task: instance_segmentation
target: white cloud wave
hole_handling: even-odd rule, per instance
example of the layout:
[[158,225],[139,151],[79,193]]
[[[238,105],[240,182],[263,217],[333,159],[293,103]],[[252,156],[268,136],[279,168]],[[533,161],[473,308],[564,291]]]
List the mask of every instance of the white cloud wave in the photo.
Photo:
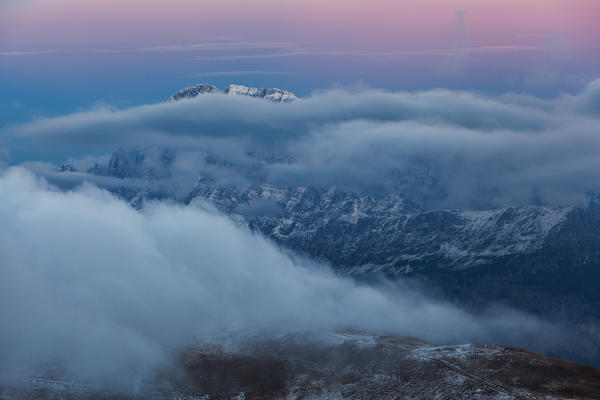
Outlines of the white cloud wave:
[[67,375],[79,379],[130,384],[168,362],[176,349],[199,337],[209,340],[226,332],[245,335],[333,329],[341,327],[386,331],[438,341],[498,340],[548,342],[554,347],[557,339],[554,327],[529,316],[506,310],[475,316],[444,302],[429,300],[413,290],[395,287],[394,291],[360,286],[349,280],[337,277],[322,266],[292,256],[265,239],[237,226],[227,218],[206,211],[158,202],[139,212],[103,190],[87,184],[69,192],[60,191],[21,168],[12,168],[2,172],[0,183],[0,356],[0,374],[15,373],[27,374],[41,366],[56,362],[64,367]]

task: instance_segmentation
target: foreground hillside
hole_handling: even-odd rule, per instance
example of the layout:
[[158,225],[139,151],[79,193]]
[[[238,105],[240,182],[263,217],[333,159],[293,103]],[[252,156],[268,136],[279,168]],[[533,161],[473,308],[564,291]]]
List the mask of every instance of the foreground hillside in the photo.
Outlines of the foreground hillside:
[[252,340],[221,346],[199,344],[188,348],[179,359],[179,368],[172,368],[155,382],[145,384],[136,392],[110,391],[59,379],[39,378],[24,380],[2,380],[0,399],[98,399],[102,398],[127,399],[149,398],[156,399],[410,399],[598,399],[600,395],[600,369],[535,354],[515,348],[478,344],[436,346],[418,340],[393,336],[374,336],[353,332],[344,332],[316,337],[297,335],[257,341]]

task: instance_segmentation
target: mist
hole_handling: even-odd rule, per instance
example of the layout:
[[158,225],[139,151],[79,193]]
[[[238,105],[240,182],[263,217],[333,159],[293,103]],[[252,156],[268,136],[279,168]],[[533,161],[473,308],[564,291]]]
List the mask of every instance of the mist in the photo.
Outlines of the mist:
[[489,342],[527,344],[541,352],[559,348],[570,339],[558,325],[507,308],[492,308],[478,316],[445,302],[429,298],[415,289],[397,284],[392,288],[362,286],[350,280],[336,276],[326,266],[292,254],[205,206],[192,208],[165,202],[148,203],[141,212],[102,189],[87,183],[64,192],[23,168],[8,168],[0,174],[0,375],[30,375],[57,364],[68,378],[107,384],[135,385],[158,369],[168,366],[179,349],[198,340],[218,342],[226,335],[269,337],[274,335],[298,332],[321,332],[348,328],[413,336],[437,343]]
[[[0,133],[10,143],[5,146],[12,152],[11,164],[16,165],[28,161],[58,160],[76,162],[83,158],[93,163],[93,157],[105,157],[115,150],[149,146],[171,149],[176,160],[169,166],[169,174],[178,189],[189,190],[200,174],[210,175],[221,185],[244,181],[247,171],[260,171],[265,182],[287,187],[297,185],[325,185],[358,192],[391,192],[400,194],[425,208],[461,208],[484,209],[533,204],[564,205],[586,202],[589,196],[600,192],[600,162],[597,156],[600,145],[600,79],[584,85],[580,93],[562,95],[548,100],[523,94],[486,95],[479,93],[439,90],[394,93],[362,87],[326,90],[289,104],[276,104],[249,98],[221,95],[201,96],[191,100],[142,106],[122,110],[100,109],[8,127]],[[57,177],[52,168],[41,168],[39,163],[35,171],[52,179],[71,179],[77,182],[100,180],[84,168],[76,175]],[[206,153],[230,166],[227,170],[205,163]]]

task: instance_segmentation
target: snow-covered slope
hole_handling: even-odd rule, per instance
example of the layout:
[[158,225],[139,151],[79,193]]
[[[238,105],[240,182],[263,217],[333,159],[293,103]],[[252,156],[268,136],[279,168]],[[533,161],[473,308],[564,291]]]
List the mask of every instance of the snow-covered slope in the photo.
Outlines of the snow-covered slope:
[[253,228],[289,247],[328,260],[341,269],[367,268],[379,271],[410,272],[416,268],[446,268],[461,269],[485,264],[496,258],[513,255],[533,253],[541,248],[552,229],[559,227],[573,207],[516,207],[486,211],[453,210],[425,211],[398,195],[375,196],[367,194],[360,195],[332,188],[322,189],[311,187],[281,188],[265,185],[241,188],[233,186],[220,187],[203,177],[197,182],[186,202],[210,201],[224,212],[240,216]]
[[[293,93],[286,90],[275,88],[256,88],[239,85],[229,85],[224,92],[226,95],[239,96],[244,96],[262,98],[276,103],[289,102],[296,100],[297,98]],[[180,90],[168,99],[169,102],[174,102],[185,99],[190,99],[200,95],[209,94],[222,93],[218,88],[212,85],[204,84],[198,84]]]
[[256,88],[248,87],[240,85],[230,85],[225,91],[226,94],[231,95],[244,96],[264,98],[271,101],[276,102],[290,102],[296,100],[296,96],[292,93],[286,90],[275,88],[266,89],[262,88]]

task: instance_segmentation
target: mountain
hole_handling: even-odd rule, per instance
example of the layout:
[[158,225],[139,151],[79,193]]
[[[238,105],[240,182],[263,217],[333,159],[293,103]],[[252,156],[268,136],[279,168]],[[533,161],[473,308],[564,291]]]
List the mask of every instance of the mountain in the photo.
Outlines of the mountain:
[[[597,203],[564,207],[527,206],[488,210],[425,210],[399,195],[358,194],[334,188],[300,187],[284,188],[265,184],[245,187],[221,186],[204,177],[198,181],[184,202],[191,206],[208,201],[220,210],[286,247],[328,263],[340,274],[349,275],[361,281],[377,281],[383,277],[394,279],[415,279],[428,290],[439,291],[447,298],[475,311],[483,310],[491,304],[501,304],[555,320],[567,321],[571,330],[592,341],[600,340],[600,239],[600,208]],[[586,347],[569,353],[556,349],[557,355],[590,363],[600,363],[599,349]]]
[[[262,98],[277,103],[292,102],[298,98],[293,93],[283,89],[271,88],[268,89],[248,87],[240,85],[229,85],[225,90],[223,94],[235,96],[244,96]],[[206,84],[198,84],[180,90],[171,96],[168,100],[168,102],[175,102],[180,100],[194,98],[200,95],[222,93],[217,87]]]
[[[115,178],[124,184],[108,188],[141,209],[145,199],[169,198],[191,207],[207,202],[238,222],[290,249],[331,265],[336,272],[364,282],[375,282],[385,278],[408,280],[431,292],[475,311],[483,310],[491,304],[509,306],[553,320],[562,321],[586,343],[597,343],[600,339],[600,248],[600,202],[592,197],[588,204],[575,204],[559,207],[532,205],[483,210],[423,208],[410,197],[410,191],[380,192],[331,186],[302,186],[270,181],[262,165],[286,162],[286,155],[266,153],[255,157],[254,164],[237,165],[208,151],[199,156],[198,165],[204,165],[195,184],[175,189],[163,184],[170,180],[176,155],[163,149],[117,150],[105,164],[97,164],[86,171],[92,174]],[[600,365],[600,348],[586,345],[571,352],[556,348],[555,355]],[[231,85],[224,94],[281,99],[289,92]],[[176,99],[220,92],[214,86],[198,85],[182,90],[172,97]],[[64,173],[72,173],[72,166],[64,164],[58,169]],[[224,180],[218,176],[236,177]]]
[[0,379],[0,398],[7,399],[143,399],[179,399],[192,400],[225,399],[229,400],[256,399],[470,399],[489,400],[530,399],[595,399],[600,391],[600,369],[535,354],[516,348],[477,344],[436,346],[414,339],[388,335],[373,335],[362,332],[346,331],[334,333],[313,335],[287,335],[266,339],[243,339],[234,344],[219,345],[199,343],[190,346],[182,352],[177,366],[141,384],[136,393],[96,387],[49,376],[43,376],[22,380]]
[[205,84],[197,84],[192,86],[179,90],[168,99],[169,102],[173,102],[178,101],[183,99],[187,99],[196,97],[202,94],[207,94],[220,93],[220,90],[216,86]]
[[[200,201],[210,201],[227,214],[238,214],[246,220],[251,227],[287,246],[328,261],[338,268],[347,271],[367,268],[379,272],[404,273],[426,270],[430,268],[459,270],[487,264],[497,258],[520,254],[530,254],[542,248],[551,231],[560,227],[574,207],[545,207],[531,206],[482,211],[466,210],[422,210],[416,205],[398,195],[386,195],[358,194],[341,190],[334,187],[322,188],[304,186],[288,188],[265,184],[241,188],[234,186],[219,187],[204,177],[199,180],[185,200],[188,204]],[[251,212],[259,205],[271,204],[276,214]]]
[[[136,178],[148,180],[161,179],[165,179],[170,177],[170,166],[174,160],[175,154],[169,150],[147,147],[143,149],[129,149],[131,150],[119,149],[113,153],[106,165],[96,164],[87,171],[96,175],[109,176],[120,178]],[[60,166],[60,171],[73,171],[74,167],[68,164],[64,164]]]

